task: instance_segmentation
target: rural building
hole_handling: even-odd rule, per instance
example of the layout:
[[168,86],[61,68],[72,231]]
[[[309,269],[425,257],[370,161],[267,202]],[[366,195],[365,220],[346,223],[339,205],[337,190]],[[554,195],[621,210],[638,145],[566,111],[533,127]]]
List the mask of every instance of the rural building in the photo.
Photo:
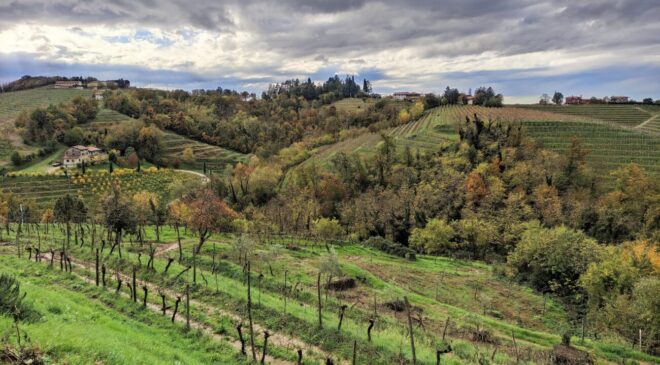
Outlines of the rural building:
[[395,100],[416,101],[420,99],[421,98],[421,94],[416,92],[396,92],[392,95]]
[[104,98],[103,91],[99,90],[95,90],[93,94],[94,99],[97,100],[103,100]]
[[625,96],[611,96],[609,100],[610,103],[625,103],[629,102],[629,97]]
[[83,88],[83,83],[80,81],[56,81],[54,87],[60,89]]
[[577,105],[582,104],[584,103],[584,99],[583,101],[582,96],[569,96],[565,98],[565,104],[570,105]]
[[84,161],[92,164],[96,162],[104,160],[105,155],[102,150],[94,146],[85,146],[77,145],[68,149],[64,154],[62,164],[66,167],[75,167],[79,165]]
[[469,95],[465,97],[466,104],[471,105],[475,104],[474,103],[474,96]]

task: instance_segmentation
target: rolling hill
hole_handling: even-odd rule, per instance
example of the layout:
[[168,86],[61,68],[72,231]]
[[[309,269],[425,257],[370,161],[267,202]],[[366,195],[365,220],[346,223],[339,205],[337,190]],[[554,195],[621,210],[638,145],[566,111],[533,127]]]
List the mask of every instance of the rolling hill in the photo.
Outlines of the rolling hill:
[[[384,131],[394,139],[400,153],[406,147],[423,152],[433,152],[445,141],[458,139],[456,125],[467,117],[472,118],[475,114],[485,120],[500,120],[521,123],[525,128],[528,135],[541,141],[546,148],[559,152],[564,152],[570,144],[570,138],[575,135],[590,152],[586,159],[593,169],[606,175],[610,171],[624,164],[637,163],[654,176],[660,176],[660,137],[654,133],[660,129],[660,115],[653,114],[655,106],[648,109],[650,114],[644,114],[645,119],[641,119],[641,111],[636,107],[624,107],[605,121],[589,115],[587,111],[600,109],[594,108],[580,109],[581,113],[554,113],[555,107],[517,107],[489,108],[465,105],[466,106],[444,106],[427,111],[421,119]],[[338,152],[372,154],[382,139],[378,133],[367,133],[356,137],[319,148],[309,161],[315,160],[322,165]],[[599,111],[595,116],[602,116]]]
[[14,120],[22,111],[34,109],[40,107],[45,107],[51,104],[57,104],[68,101],[78,96],[91,96],[91,90],[65,89],[41,88],[4,93],[0,93],[0,167],[9,165],[10,155],[15,151],[25,154],[37,152],[39,147],[25,145],[14,125]]

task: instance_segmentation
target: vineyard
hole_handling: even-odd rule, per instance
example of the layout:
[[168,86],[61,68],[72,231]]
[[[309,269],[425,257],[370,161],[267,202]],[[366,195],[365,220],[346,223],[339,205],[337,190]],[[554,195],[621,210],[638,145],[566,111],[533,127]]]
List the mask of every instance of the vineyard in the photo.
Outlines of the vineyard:
[[6,176],[0,177],[0,185],[2,192],[15,194],[19,197],[34,200],[39,208],[52,207],[56,199],[66,194],[76,195],[88,202],[94,202],[111,191],[113,184],[120,186],[122,190],[130,194],[135,192],[144,190],[156,193],[167,199],[168,187],[175,181],[183,181],[195,179],[200,179],[196,175],[164,169],[158,170],[154,168],[148,168],[139,173],[128,169],[116,169],[111,175],[106,171],[89,172],[82,176],[65,176],[58,174],[53,175],[43,174],[15,174],[11,173]]
[[533,122],[522,122],[526,128],[528,135],[543,142],[543,147],[559,152],[565,152],[571,143],[571,137],[576,137],[589,152],[586,159],[595,170],[605,173],[627,163],[636,163],[645,168],[652,176],[660,176],[660,138],[654,137],[638,131],[619,128],[606,125],[586,122]]
[[110,109],[100,109],[95,119],[91,122],[82,126],[82,127],[97,130],[102,130],[119,124],[126,123],[132,123],[136,122],[136,120],[118,112]]
[[59,104],[70,100],[78,96],[86,97],[91,96],[91,90],[65,89],[40,88],[28,90],[4,93],[0,93],[0,121],[9,119],[14,117],[24,110],[31,110],[40,107],[46,107],[52,104]]
[[[201,171],[205,163],[207,168],[218,172],[222,172],[228,164],[232,165],[238,162],[246,162],[249,156],[231,150],[197,141],[171,132],[165,132],[164,144],[165,146],[165,152],[164,156],[168,161],[178,160],[181,168]],[[184,154],[185,149],[190,149],[193,154],[193,159],[186,161]]]
[[548,105],[536,105],[520,106],[528,109],[539,110],[541,111],[599,120],[616,124],[625,127],[634,127],[659,114],[660,114],[660,107],[654,106],[619,105],[601,104],[594,104],[592,105],[566,105],[562,106]]
[[45,107],[51,104],[57,104],[68,101],[77,96],[91,96],[90,90],[63,89],[40,88],[36,89],[4,93],[0,93],[0,167],[9,165],[10,155],[15,151],[25,154],[33,153],[37,151],[37,147],[25,145],[14,127],[13,121],[16,116],[25,110],[31,110],[38,107]]
[[[184,341],[191,348],[178,356],[189,356],[192,364],[208,347],[220,352],[205,363],[242,363],[251,357],[250,338],[254,339],[257,360],[264,352],[264,333],[268,332],[267,364],[294,364],[301,349],[304,364],[327,363],[328,357],[335,363],[348,364],[354,355],[358,363],[411,363],[410,337],[403,297],[410,301],[417,364],[435,364],[437,350],[451,346],[451,352],[442,355],[442,364],[481,363],[485,357],[495,364],[536,363],[548,361],[553,346],[562,341],[556,333],[565,325],[563,309],[558,303],[498,277],[489,266],[482,263],[423,256],[410,261],[354,244],[333,245],[335,254],[329,254],[322,242],[286,236],[263,237],[215,235],[193,259],[192,252],[197,240],[193,235],[183,234],[183,257],[179,263],[176,235],[172,228],[164,227],[160,235],[162,243],[153,242],[153,228],[148,229],[148,244],[124,243],[122,258],[88,236],[82,246],[72,244],[66,251],[72,262],[71,273],[61,271],[57,259],[51,269],[47,255],[41,262],[27,264],[27,251],[22,261],[5,256],[0,264],[2,270],[19,273],[21,278],[35,278],[26,288],[27,296],[41,308],[59,304],[48,304],[53,292],[66,295],[75,287],[76,308],[102,305],[101,323],[87,323],[84,316],[64,325],[68,329],[74,325],[85,326],[84,334],[96,325],[106,332],[105,320],[122,329],[121,318],[130,314],[128,325],[148,324],[157,333],[170,333],[177,339],[186,337],[186,321],[194,331],[195,342]],[[61,336],[51,338],[41,334],[34,337],[56,356],[63,340],[72,348],[60,355],[87,354],[89,363],[121,364],[135,347],[122,348],[123,341],[108,341],[101,347],[95,335],[87,340],[95,353]],[[608,345],[588,339],[575,338],[574,344],[602,361],[620,362],[623,358],[652,362],[658,360],[622,345]],[[23,245],[40,243],[41,253],[60,248],[65,240],[63,230],[54,226],[39,238],[33,226],[22,238]],[[95,241],[100,252],[99,263],[107,267],[108,274],[95,285],[95,256],[90,246]],[[28,333],[41,331],[60,319],[61,313],[53,313],[48,319],[25,327]],[[165,348],[162,358],[151,360],[153,364],[170,363],[173,352]],[[158,347],[169,340],[158,334],[149,340]],[[147,267],[150,247],[156,247],[152,267]],[[15,255],[15,246],[1,249],[4,255]],[[251,281],[251,311],[247,310],[248,286]],[[248,315],[254,324],[254,336],[250,337]],[[325,266],[324,272],[323,281],[318,281],[317,274]],[[248,272],[245,268],[245,257],[253,263]],[[240,356],[241,342],[246,346],[246,356]],[[135,295],[131,288],[131,281],[139,286]],[[178,315],[172,311],[178,296]],[[10,325],[0,321],[0,331]],[[118,287],[117,278],[121,278],[125,285]],[[136,269],[135,279],[131,278],[132,267]],[[191,288],[188,300],[185,288]]]
[[335,107],[337,111],[353,112],[363,110],[371,106],[375,103],[374,99],[370,98],[363,99],[359,98],[345,98],[341,100],[330,104]]

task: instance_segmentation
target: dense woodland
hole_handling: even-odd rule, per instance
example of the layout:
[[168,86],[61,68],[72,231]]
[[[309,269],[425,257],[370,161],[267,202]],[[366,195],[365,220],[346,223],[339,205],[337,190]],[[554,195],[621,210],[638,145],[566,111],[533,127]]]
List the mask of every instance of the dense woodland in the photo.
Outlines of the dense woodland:
[[[640,328],[650,337],[649,353],[658,354],[660,350],[660,276],[660,186],[637,165],[629,165],[612,172],[610,177],[596,176],[584,161],[589,152],[574,138],[567,154],[557,155],[526,136],[523,128],[515,123],[487,121],[475,115],[459,125],[459,141],[442,143],[434,154],[399,147],[386,133],[373,156],[338,153],[326,164],[307,159],[310,147],[332,143],[366,131],[376,132],[419,118],[427,109],[446,104],[463,103],[465,95],[448,87],[443,95],[428,95],[416,103],[396,101],[372,95],[367,79],[359,86],[352,77],[331,78],[321,85],[293,80],[270,87],[262,96],[221,89],[189,92],[136,89],[107,92],[104,105],[140,121],[97,132],[83,132],[78,126],[93,119],[97,110],[88,100],[76,99],[72,103],[24,113],[17,122],[28,142],[38,144],[98,143],[122,156],[132,149],[141,157],[164,167],[171,163],[162,157],[162,128],[208,143],[255,155],[247,162],[227,167],[223,173],[211,173],[209,186],[172,186],[179,200],[169,205],[149,193],[126,196],[117,188],[97,207],[89,207],[73,196],[62,197],[51,210],[38,211],[30,203],[8,193],[0,198],[0,213],[9,233],[9,223],[21,220],[75,224],[91,221],[104,224],[115,238],[111,248],[120,250],[123,234],[138,234],[148,225],[181,225],[199,234],[199,250],[212,232],[292,233],[329,239],[358,241],[413,260],[417,253],[486,261],[495,264],[500,274],[524,282],[539,291],[561,298],[575,324],[586,317],[601,332],[614,331],[633,343]],[[338,110],[331,103],[346,97],[375,98],[357,113]],[[488,87],[475,91],[475,104],[501,107],[501,97]]]

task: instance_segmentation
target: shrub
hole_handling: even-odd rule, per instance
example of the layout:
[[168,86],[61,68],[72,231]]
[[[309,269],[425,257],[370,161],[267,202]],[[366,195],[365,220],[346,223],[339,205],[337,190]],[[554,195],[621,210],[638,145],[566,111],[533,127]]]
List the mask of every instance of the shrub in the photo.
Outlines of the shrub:
[[391,241],[379,236],[374,236],[365,241],[364,243],[366,246],[375,248],[381,251],[413,261],[417,259],[414,251],[409,248]]

